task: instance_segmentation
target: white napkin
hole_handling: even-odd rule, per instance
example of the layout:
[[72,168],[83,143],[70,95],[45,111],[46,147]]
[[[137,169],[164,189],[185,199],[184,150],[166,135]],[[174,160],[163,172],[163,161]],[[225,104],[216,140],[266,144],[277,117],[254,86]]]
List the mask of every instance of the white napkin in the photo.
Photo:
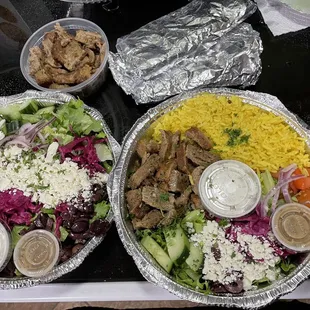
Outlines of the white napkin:
[[275,36],[304,29],[310,26],[310,0],[256,0],[259,9],[263,16],[265,22]]

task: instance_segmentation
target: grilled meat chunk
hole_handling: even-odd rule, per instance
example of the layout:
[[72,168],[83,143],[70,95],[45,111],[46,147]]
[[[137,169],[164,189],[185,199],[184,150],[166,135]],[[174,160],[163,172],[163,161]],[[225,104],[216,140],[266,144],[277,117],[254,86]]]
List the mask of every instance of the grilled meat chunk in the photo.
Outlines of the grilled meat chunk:
[[177,170],[173,170],[170,175],[169,182],[168,181],[169,191],[174,192],[183,192],[189,185],[190,184],[188,175],[182,173]]
[[186,156],[186,143],[184,142],[182,143],[181,143],[176,152],[178,170],[187,174],[190,174],[193,169],[192,165],[189,162]]
[[192,192],[192,186],[188,186],[181,194],[176,200],[175,203],[176,207],[186,206],[188,203],[190,196]]
[[76,70],[75,69],[80,62],[86,55],[86,51],[82,48],[78,42],[73,40],[74,41],[69,42],[64,48],[61,44],[61,43],[60,39],[56,39],[55,43],[53,45],[52,49],[52,53],[53,57],[67,69],[70,71]]
[[192,179],[194,184],[193,185],[193,189],[194,193],[198,195],[199,193],[198,187],[199,185],[199,181],[202,174],[205,169],[205,167],[199,166],[193,170],[191,176],[192,174]]
[[172,135],[171,142],[171,148],[169,156],[169,158],[175,158],[177,149],[179,144],[180,138],[180,131],[178,131]]
[[220,157],[207,151],[196,145],[194,145],[188,144],[186,148],[186,157],[190,159],[193,163],[197,165],[206,167],[215,162],[221,159],[220,158]]
[[171,159],[161,164],[155,176],[157,180],[163,182],[161,181],[168,182],[170,178],[170,176],[172,171],[177,168],[177,164],[175,159]]
[[212,147],[212,143],[208,137],[201,131],[196,127],[191,127],[190,129],[185,132],[186,137],[187,137],[195,142],[202,148],[206,150],[210,150]]
[[72,36],[68,33],[66,31],[63,27],[61,27],[59,23],[56,23],[55,27],[55,32],[60,40],[61,46],[63,47],[65,47],[75,38]]
[[88,65],[83,66],[85,67],[80,68],[73,72],[67,72],[66,70],[53,68],[49,66],[45,66],[46,71],[56,84],[73,84],[80,83],[88,79],[91,75],[91,67]]
[[134,229],[141,229],[146,228],[148,229],[156,227],[160,222],[163,218],[161,211],[153,209],[142,218],[141,220],[136,218],[133,219],[132,222]]
[[43,58],[43,53],[41,49],[37,46],[33,46],[35,47],[30,48],[29,53],[29,67],[30,75],[33,75],[39,71],[41,67],[41,63]]
[[34,76],[38,84],[43,86],[46,85],[50,84],[52,82],[52,78],[51,77],[48,73],[44,68],[43,68],[36,72]]
[[125,196],[126,196],[126,200],[128,205],[129,211],[130,211],[135,208],[140,206],[142,202],[142,196],[141,189],[134,189],[136,190],[131,190],[127,192]]
[[166,226],[170,225],[177,216],[178,214],[176,210],[174,209],[172,209],[170,210],[164,214],[164,218],[160,221],[159,225],[162,226]]
[[159,155],[162,160],[167,160],[169,157],[171,153],[172,141],[172,133],[168,131],[161,130],[162,141],[161,144],[159,152]]
[[140,168],[130,177],[129,182],[129,186],[131,189],[135,189],[139,187],[144,179],[145,179],[149,176],[153,175],[158,168],[160,163],[160,159],[158,155],[156,154],[152,154]]
[[202,204],[201,200],[199,196],[195,194],[191,194],[191,201],[194,209],[203,210],[204,208]]
[[83,30],[77,30],[75,37],[75,40],[79,42],[84,44],[87,47],[91,49],[101,48],[103,44],[104,44],[100,35],[100,34]]
[[170,194],[156,187],[146,186],[142,188],[142,201],[154,208],[159,209],[164,211],[168,211],[174,208],[174,198],[173,194]]

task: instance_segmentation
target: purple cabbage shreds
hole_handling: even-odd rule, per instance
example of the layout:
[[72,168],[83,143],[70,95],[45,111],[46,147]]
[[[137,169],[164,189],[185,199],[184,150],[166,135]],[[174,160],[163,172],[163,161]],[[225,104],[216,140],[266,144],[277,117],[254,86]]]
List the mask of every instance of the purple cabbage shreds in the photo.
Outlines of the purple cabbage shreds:
[[77,137],[71,142],[66,145],[59,147],[59,151],[63,162],[66,158],[70,158],[73,161],[77,163],[81,167],[88,169],[92,176],[96,172],[103,172],[104,168],[100,165],[100,161],[97,155],[96,149],[95,149],[94,145],[100,142],[102,139],[96,141],[94,136],[87,136],[83,137]]
[[31,202],[31,198],[24,195],[22,191],[15,189],[11,189],[0,193],[0,218],[7,224],[12,228],[15,224],[22,225],[20,224],[30,225],[32,216],[32,213],[36,213],[40,208],[41,210],[42,205],[36,205]]
[[270,219],[267,217],[260,217],[256,214],[252,214],[252,215],[245,217],[239,218],[234,220],[234,225],[240,227],[241,231],[241,233],[253,235],[258,236],[267,236],[268,232],[270,231],[270,227],[269,223]]

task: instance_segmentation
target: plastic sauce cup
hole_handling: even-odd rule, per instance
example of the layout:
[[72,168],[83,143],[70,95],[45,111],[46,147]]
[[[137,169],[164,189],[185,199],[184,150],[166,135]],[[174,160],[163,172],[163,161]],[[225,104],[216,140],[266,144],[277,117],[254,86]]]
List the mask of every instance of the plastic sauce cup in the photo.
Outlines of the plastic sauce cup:
[[274,235],[278,241],[280,243],[287,248],[293,250],[297,252],[303,252],[310,251],[310,209],[302,204],[294,203],[290,203],[281,206],[276,209],[272,216],[271,220],[271,224],[272,230]]
[[207,211],[219,217],[230,218],[237,218],[248,214],[254,210],[260,200],[261,194],[261,184],[259,179],[255,172],[247,165],[241,162],[233,160],[222,160],[212,164],[204,170],[199,182],[199,195],[203,204]]
[[18,242],[14,250],[13,258],[16,267],[20,272],[26,276],[33,277],[39,277],[44,275],[51,271],[57,263],[59,259],[60,247],[58,239],[51,233],[45,230],[35,230],[28,233],[21,238]]
[[11,257],[12,253],[12,244],[10,231],[6,224],[0,222],[0,271],[2,271],[5,267],[9,261]]

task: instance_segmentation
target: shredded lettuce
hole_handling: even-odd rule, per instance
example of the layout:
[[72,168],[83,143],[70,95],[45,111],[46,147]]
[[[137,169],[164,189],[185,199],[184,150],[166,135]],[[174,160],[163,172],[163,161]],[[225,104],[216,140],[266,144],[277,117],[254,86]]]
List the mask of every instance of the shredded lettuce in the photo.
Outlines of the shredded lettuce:
[[192,271],[185,263],[181,268],[173,269],[173,273],[176,279],[176,282],[182,285],[188,286],[189,287],[197,291],[207,295],[213,292],[211,290],[209,287],[208,282],[202,279],[202,275]]
[[27,226],[21,225],[15,225],[12,230],[11,232],[12,244],[13,248],[15,247],[17,243],[20,239],[21,237],[20,232],[23,230],[28,228]]
[[82,100],[78,99],[79,100],[72,100],[66,104],[60,106],[56,112],[55,116],[57,117],[58,121],[62,126],[62,127],[70,129],[70,126],[73,131],[79,135],[88,135],[91,131],[96,132],[100,132],[102,129],[102,125],[100,121],[96,120],[85,112],[84,108],[84,104]]
[[60,226],[59,228],[60,234],[60,241],[63,242],[65,241],[69,234],[68,232],[64,227]]
[[100,219],[104,219],[106,216],[110,208],[110,205],[104,201],[101,202],[96,204],[95,203],[94,209],[95,213],[96,213],[94,217],[90,220],[90,223],[92,223],[96,220]]

